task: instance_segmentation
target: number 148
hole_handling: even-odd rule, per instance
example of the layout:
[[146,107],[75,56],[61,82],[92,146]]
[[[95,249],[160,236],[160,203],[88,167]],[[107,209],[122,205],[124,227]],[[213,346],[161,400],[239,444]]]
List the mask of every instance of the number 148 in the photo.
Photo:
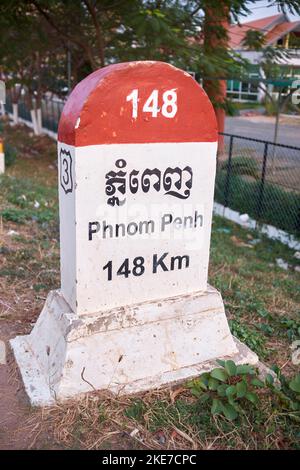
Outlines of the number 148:
[[[159,91],[156,89],[151,92],[151,93],[145,102],[142,109],[142,113],[151,113],[152,117],[156,118],[160,112],[164,117],[168,118],[172,118],[176,115],[177,111],[177,94],[175,89],[167,90],[162,94],[162,99],[163,103],[161,109],[158,105],[159,95]],[[139,97],[139,89],[135,89],[126,97],[126,101],[132,101],[132,118],[136,119],[138,117],[139,105],[140,98]]]

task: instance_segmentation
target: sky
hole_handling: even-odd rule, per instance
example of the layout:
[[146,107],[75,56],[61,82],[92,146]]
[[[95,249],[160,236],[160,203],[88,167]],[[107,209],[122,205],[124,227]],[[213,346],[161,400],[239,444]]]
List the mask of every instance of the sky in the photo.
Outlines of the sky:
[[[268,7],[268,2],[265,0],[257,0],[254,5],[254,3],[249,4],[249,8],[252,12],[251,14],[246,17],[241,17],[240,20],[241,23],[248,21],[256,20],[264,17],[271,16],[278,14],[279,12],[276,6],[274,7]],[[289,12],[287,15],[291,22],[292,21],[296,21],[300,20],[300,16],[298,15],[291,15]]]

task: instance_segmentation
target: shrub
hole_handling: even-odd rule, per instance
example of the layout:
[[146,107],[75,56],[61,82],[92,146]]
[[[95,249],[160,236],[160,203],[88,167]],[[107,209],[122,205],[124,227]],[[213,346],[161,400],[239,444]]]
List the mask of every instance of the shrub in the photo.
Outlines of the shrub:
[[259,401],[258,390],[261,389],[265,395],[269,392],[272,401],[272,405],[275,409],[277,414],[282,414],[294,421],[300,422],[300,374],[296,374],[294,377],[288,378],[283,375],[277,365],[273,367],[274,374],[267,373],[263,382],[258,376],[257,372],[253,367],[247,364],[243,365],[237,365],[231,360],[217,360],[216,362],[221,366],[207,373],[203,373],[200,377],[189,382],[187,385],[191,392],[198,400],[199,404],[203,405],[207,402],[210,406],[210,411],[212,415],[222,415],[230,421],[240,418],[248,412],[250,407],[257,407]]
[[245,414],[245,405],[248,401],[255,406],[259,400],[255,390],[257,388],[264,387],[264,383],[257,377],[254,368],[248,365],[237,365],[231,360],[226,361],[216,360],[222,367],[213,369],[211,372],[202,374],[198,379],[191,381],[188,385],[193,395],[197,397],[201,403],[211,402],[211,415],[221,414],[231,421],[236,419],[240,414]]
[[[247,181],[242,175],[234,174],[230,177],[228,197],[228,207],[241,213],[246,213],[251,217],[263,223],[270,224],[278,228],[300,236],[299,209],[300,211],[300,194],[289,192],[278,186],[266,182],[264,186],[264,190],[261,210],[259,214],[260,181]],[[215,201],[225,205],[225,199],[226,171],[217,171],[215,193]]]
[[225,109],[226,115],[231,116],[237,116],[240,114],[237,105],[236,107],[236,103],[229,99],[227,99],[225,103]]
[[15,161],[16,159],[17,153],[15,148],[9,144],[5,144],[4,148],[5,154],[5,166],[8,167],[12,165]]
[[42,184],[35,183],[29,179],[12,177],[8,175],[1,175],[1,190],[2,194],[6,194],[7,203],[8,203],[7,207],[0,211],[0,216],[2,216],[4,220],[12,221],[20,224],[34,220],[40,223],[45,223],[49,222],[57,217],[57,192],[56,188],[48,187]]
[[[256,161],[252,158],[250,157],[240,156],[238,157],[234,157],[231,161],[231,175],[247,175],[255,177],[253,178],[258,178],[259,176],[259,169]],[[221,169],[227,171],[229,164],[229,160],[227,160],[222,164]]]

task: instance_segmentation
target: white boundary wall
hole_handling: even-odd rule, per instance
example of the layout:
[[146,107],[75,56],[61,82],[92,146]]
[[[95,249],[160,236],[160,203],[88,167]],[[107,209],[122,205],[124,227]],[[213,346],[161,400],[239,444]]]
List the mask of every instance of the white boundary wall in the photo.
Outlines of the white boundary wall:
[[214,214],[218,215],[236,223],[246,228],[257,231],[265,235],[269,238],[273,240],[277,240],[286,245],[290,248],[296,250],[300,250],[300,242],[292,235],[273,226],[266,224],[261,224],[254,219],[247,217],[247,220],[245,222],[243,215],[245,215],[231,209],[220,204],[215,202],[213,208]]

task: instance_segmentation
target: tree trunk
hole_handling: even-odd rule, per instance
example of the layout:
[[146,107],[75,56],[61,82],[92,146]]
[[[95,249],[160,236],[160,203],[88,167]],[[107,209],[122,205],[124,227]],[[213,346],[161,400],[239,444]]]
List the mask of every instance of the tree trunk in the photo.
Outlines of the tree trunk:
[[30,110],[31,118],[33,126],[33,130],[35,135],[40,135],[39,127],[38,125],[37,110],[33,108],[33,109]]
[[[205,14],[204,27],[204,53],[209,58],[217,55],[228,48],[228,40],[227,31],[229,27],[229,6],[220,1],[217,6],[216,2],[211,2],[207,1],[204,7]],[[216,115],[219,132],[224,132],[225,124],[225,111],[226,91],[227,87],[226,80],[216,80],[204,79],[203,86],[214,106]],[[224,137],[219,135],[219,140],[218,153],[221,154],[224,152]],[[222,68],[216,73],[220,76],[225,76],[224,69]]]

